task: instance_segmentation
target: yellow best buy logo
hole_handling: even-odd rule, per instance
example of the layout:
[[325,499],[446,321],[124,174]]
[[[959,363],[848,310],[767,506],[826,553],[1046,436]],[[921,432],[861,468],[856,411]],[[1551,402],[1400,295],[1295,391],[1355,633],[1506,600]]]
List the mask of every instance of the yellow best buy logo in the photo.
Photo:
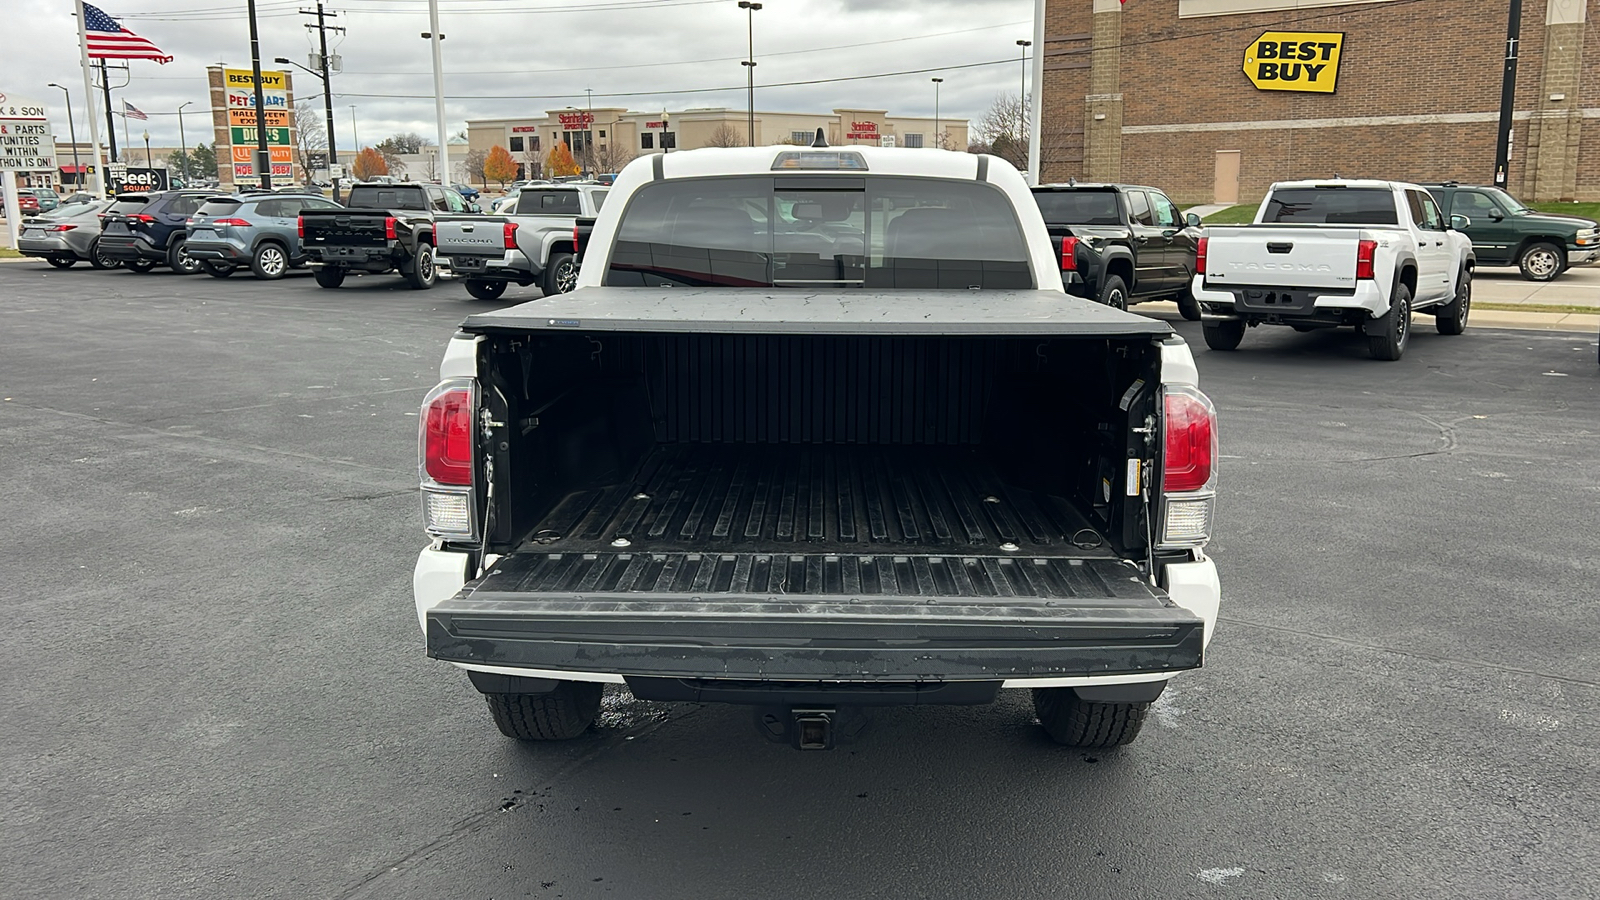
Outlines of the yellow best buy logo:
[[1334,93],[1336,86],[1344,37],[1344,33],[1266,32],[1255,40],[1246,50],[1243,71],[1258,89],[1288,91]]

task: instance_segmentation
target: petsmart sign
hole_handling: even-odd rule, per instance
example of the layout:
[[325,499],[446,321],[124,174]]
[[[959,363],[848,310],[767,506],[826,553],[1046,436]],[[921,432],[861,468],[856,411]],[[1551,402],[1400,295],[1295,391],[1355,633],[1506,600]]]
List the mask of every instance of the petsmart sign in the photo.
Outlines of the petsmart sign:
[[1255,40],[1246,50],[1242,71],[1259,90],[1335,93],[1344,38],[1344,33],[1266,32]]

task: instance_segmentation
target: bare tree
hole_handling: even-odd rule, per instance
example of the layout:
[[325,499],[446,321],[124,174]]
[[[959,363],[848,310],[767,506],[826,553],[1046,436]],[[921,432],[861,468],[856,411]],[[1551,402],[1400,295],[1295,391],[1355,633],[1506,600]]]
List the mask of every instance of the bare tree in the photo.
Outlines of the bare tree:
[[615,173],[620,171],[622,167],[635,158],[636,154],[630,150],[615,143],[608,143],[597,148],[595,155],[596,173]]
[[524,177],[528,179],[538,179],[543,177],[543,161],[542,154],[535,142],[531,138],[527,143],[522,159]]
[[1030,108],[1028,98],[1018,95],[1000,94],[975,125],[975,139],[969,145],[969,153],[976,144],[988,148],[980,152],[987,152],[1005,159],[1020,169],[1026,169],[1028,161],[1028,146],[1027,125]]
[[483,187],[487,190],[487,176],[485,170],[488,154],[485,150],[478,149],[469,151],[465,159],[465,169],[471,179],[478,180]]
[[302,171],[303,179],[308,182],[313,179],[312,155],[316,153],[325,153],[327,144],[326,133],[321,118],[313,107],[298,104],[293,110],[294,148]]
[[721,147],[725,148],[746,146],[745,136],[728,124],[724,123],[718,126],[707,139],[705,146],[710,147]]

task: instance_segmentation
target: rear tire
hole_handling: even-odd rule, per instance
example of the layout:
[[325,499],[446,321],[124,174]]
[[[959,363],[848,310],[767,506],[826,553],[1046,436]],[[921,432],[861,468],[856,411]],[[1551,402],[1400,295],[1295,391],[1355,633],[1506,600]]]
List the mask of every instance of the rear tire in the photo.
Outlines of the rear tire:
[[1518,256],[1517,263],[1522,276],[1526,280],[1541,282],[1555,280],[1567,266],[1564,249],[1550,242],[1536,242],[1526,247]]
[[402,270],[402,274],[413,289],[422,290],[430,289],[435,284],[437,277],[432,246],[425,243],[418,243],[414,258]]
[[1367,330],[1370,354],[1373,359],[1384,361],[1396,361],[1401,358],[1408,342],[1411,328],[1412,296],[1409,288],[1402,283],[1396,285],[1389,311],[1379,320],[1383,326],[1381,334],[1374,334],[1370,325]]
[[1235,351],[1240,345],[1247,326],[1243,320],[1225,321],[1204,323],[1202,329],[1205,342],[1210,350],[1225,351]]
[[313,269],[315,279],[318,285],[323,288],[334,289],[341,286],[346,276],[345,270],[340,267],[323,266]]
[[251,269],[256,278],[264,280],[275,280],[282,277],[289,267],[289,255],[280,244],[269,241],[259,245],[252,256]]
[[236,267],[230,264],[219,261],[207,260],[202,263],[202,270],[207,274],[215,278],[226,278],[230,276],[234,273]]
[[77,260],[58,257],[51,257],[46,260],[51,266],[60,269],[65,269],[70,268],[75,264]]
[[1473,269],[1464,269],[1459,273],[1456,294],[1451,302],[1437,308],[1435,314],[1436,330],[1443,335],[1459,335],[1464,332],[1470,312],[1473,273]]
[[578,267],[573,255],[566,253],[553,253],[550,257],[541,282],[541,291],[547,296],[569,292],[576,287]]
[[476,299],[488,301],[498,300],[506,291],[508,283],[504,281],[497,281],[469,279],[464,282],[467,292]]
[[167,254],[167,263],[174,272],[184,275],[190,275],[198,273],[201,269],[201,261],[189,256],[186,250],[186,238],[175,238],[169,247]]
[[139,259],[124,262],[124,267],[134,272],[142,274],[147,273],[156,266],[156,262],[144,259]]
[[1127,745],[1137,737],[1150,706],[1148,702],[1119,703],[1091,702],[1081,700],[1072,688],[1046,688],[1032,690],[1033,704],[1041,725],[1056,743],[1068,746],[1090,748],[1106,748]]
[[118,268],[122,265],[121,261],[103,255],[100,246],[100,240],[97,236],[91,243],[89,250],[89,262],[94,269],[101,270],[108,270]]
[[1125,311],[1128,307],[1128,290],[1126,284],[1120,276],[1109,276],[1103,285],[1098,300],[1101,304]]
[[568,740],[582,735],[593,722],[598,712],[604,686],[596,682],[562,681],[548,694],[484,694],[485,699],[497,726],[503,735],[524,741]]

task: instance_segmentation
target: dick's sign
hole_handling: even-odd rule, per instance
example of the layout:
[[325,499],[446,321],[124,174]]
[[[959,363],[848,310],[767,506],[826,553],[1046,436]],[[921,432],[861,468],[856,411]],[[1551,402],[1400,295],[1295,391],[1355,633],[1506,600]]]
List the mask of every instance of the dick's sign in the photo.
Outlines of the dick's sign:
[[1335,93],[1345,34],[1341,33],[1267,32],[1255,40],[1246,50],[1243,71],[1256,88],[1264,90]]

